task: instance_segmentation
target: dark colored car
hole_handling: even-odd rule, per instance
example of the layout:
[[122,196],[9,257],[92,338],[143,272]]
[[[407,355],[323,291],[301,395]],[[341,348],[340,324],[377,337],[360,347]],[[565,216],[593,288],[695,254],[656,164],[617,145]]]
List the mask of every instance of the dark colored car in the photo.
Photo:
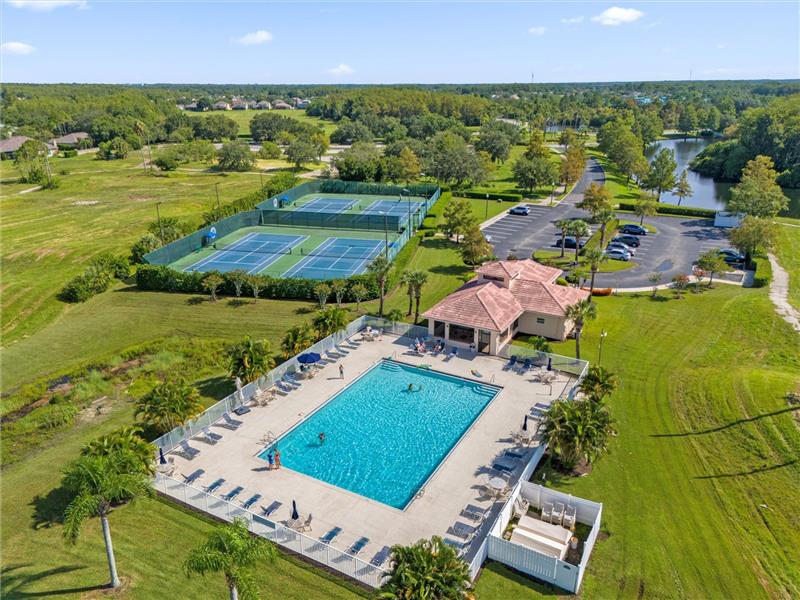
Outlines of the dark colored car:
[[633,224],[623,224],[619,229],[620,233],[639,236],[643,236],[647,235],[647,230],[643,227],[639,225]]
[[[564,240],[564,248],[572,248],[572,249],[576,248],[576,239],[571,236],[567,236]],[[561,238],[556,240],[555,247],[561,247],[562,242]],[[585,240],[581,239],[580,243],[579,248],[583,248],[587,242]]]
[[640,246],[640,241],[637,236],[626,234],[622,234],[624,235],[619,235],[610,240],[616,242],[621,242],[627,245],[635,248]]
[[508,213],[512,215],[521,215],[526,216],[530,214],[530,210],[527,206],[522,205],[516,206],[511,208]]
[[731,265],[735,265],[743,263],[746,257],[737,251],[732,249],[722,249],[718,251],[720,255],[727,264]]

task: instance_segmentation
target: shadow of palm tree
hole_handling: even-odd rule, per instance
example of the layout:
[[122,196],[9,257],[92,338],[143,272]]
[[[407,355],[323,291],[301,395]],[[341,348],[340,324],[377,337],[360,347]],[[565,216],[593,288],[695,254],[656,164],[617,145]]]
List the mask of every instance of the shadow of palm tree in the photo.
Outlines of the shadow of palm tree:
[[722,431],[735,426],[758,421],[758,420],[775,416],[789,412],[800,411],[800,407],[796,406],[791,406],[767,413],[747,418],[739,419],[726,424],[711,428],[701,430],[667,434],[651,434],[650,437],[659,438],[682,437],[687,437],[707,434]]
[[791,466],[799,462],[800,462],[799,458],[779,464],[767,466],[765,466],[745,471],[698,476],[693,477],[693,479],[719,479],[753,475],[771,471]]
[[48,528],[56,524],[63,523],[63,513],[72,498],[72,493],[62,486],[50,490],[46,495],[36,495],[32,500],[30,504],[34,509],[32,514],[31,527],[35,530],[43,528]]
[[21,570],[33,565],[20,563],[4,566],[0,572],[0,585],[3,591],[2,597],[9,600],[19,598],[50,597],[59,595],[78,594],[107,588],[106,584],[30,592],[25,590],[28,586],[53,576],[71,573],[86,568],[79,565],[65,565],[35,572],[23,571]]
[[199,392],[203,396],[219,400],[229,395],[235,391],[235,386],[228,376],[215,376],[197,382],[196,386]]

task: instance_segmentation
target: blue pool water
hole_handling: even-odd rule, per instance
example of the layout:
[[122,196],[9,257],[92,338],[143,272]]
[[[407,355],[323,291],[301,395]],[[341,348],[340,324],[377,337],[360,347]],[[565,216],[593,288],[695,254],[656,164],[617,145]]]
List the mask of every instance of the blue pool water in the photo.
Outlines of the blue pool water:
[[[404,508],[474,421],[497,394],[499,388],[385,360],[376,365],[351,385],[343,390],[278,441],[283,466],[399,509]],[[322,444],[317,437],[323,431],[327,439]],[[408,383],[413,383],[416,391],[408,392]],[[259,457],[266,459],[268,448]]]

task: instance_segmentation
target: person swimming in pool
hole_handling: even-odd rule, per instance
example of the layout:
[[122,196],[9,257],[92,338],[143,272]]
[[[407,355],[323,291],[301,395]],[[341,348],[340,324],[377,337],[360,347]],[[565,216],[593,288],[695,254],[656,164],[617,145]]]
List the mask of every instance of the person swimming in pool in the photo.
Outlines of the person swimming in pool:
[[320,445],[324,443],[325,442],[326,436],[324,432],[320,432],[318,435],[318,440],[319,438]]
[[412,392],[416,391],[417,392],[421,391],[422,387],[423,386],[419,385],[416,390],[414,387],[414,384],[409,382],[407,390],[408,392]]

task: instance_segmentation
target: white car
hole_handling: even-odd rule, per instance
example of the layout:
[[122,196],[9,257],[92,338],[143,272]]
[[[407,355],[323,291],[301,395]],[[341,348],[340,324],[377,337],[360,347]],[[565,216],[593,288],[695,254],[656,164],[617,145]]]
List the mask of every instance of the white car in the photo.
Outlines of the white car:
[[604,252],[605,256],[612,260],[629,261],[632,255],[624,250],[620,248],[609,248]]
[[622,250],[632,255],[636,255],[636,250],[627,245],[621,242],[612,242],[608,244],[607,249],[611,250],[612,249],[617,249]]

